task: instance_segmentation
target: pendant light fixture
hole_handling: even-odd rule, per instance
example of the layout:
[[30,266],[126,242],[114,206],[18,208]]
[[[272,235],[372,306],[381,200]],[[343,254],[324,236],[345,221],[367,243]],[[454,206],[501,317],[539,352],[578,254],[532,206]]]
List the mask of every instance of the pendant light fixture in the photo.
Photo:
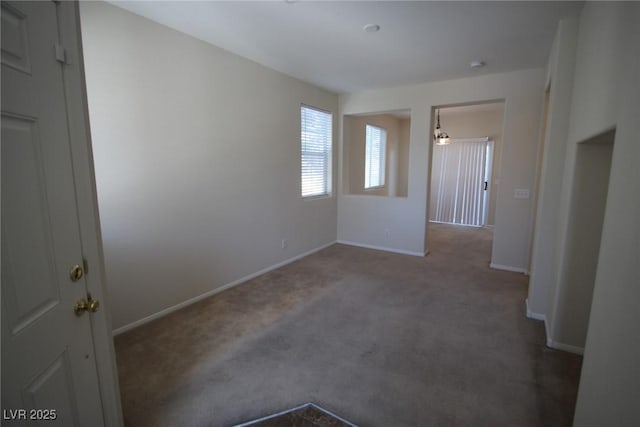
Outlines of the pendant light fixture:
[[441,131],[439,108],[437,111],[437,124],[435,129],[433,139],[434,137],[434,143],[437,145],[447,145],[449,144],[451,140],[449,136],[446,132]]

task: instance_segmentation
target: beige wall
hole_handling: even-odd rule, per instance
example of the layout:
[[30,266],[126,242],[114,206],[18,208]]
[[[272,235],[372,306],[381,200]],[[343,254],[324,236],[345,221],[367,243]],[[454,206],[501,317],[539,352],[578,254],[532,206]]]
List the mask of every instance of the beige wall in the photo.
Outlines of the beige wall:
[[[344,158],[350,160],[343,162],[345,169],[343,173],[344,178],[343,185],[345,193],[373,195],[395,197],[407,197],[408,159],[409,133],[406,131],[410,124],[410,120],[387,114],[375,114],[377,115],[347,116],[343,118],[345,124],[343,128],[344,152]],[[386,151],[385,185],[379,188],[369,189],[364,189],[365,167],[366,124],[377,126],[385,129],[387,134]]]
[[[126,326],[336,240],[336,196],[304,201],[300,196],[300,103],[314,106],[334,112],[334,140],[337,140],[337,96],[105,3],[83,2],[81,8],[88,96],[109,294],[114,329]],[[282,239],[287,239],[287,247],[282,249]]]
[[[560,24],[549,66],[551,85],[549,123],[544,157],[529,296],[530,315],[546,320],[548,345],[561,349],[585,353],[574,421],[575,426],[640,425],[640,408],[638,404],[640,345],[638,337],[640,289],[640,246],[640,192],[637,187],[640,182],[638,163],[640,159],[640,47],[640,5],[636,3],[608,2],[587,2],[578,19],[566,19]],[[593,201],[594,194],[606,195],[606,201]],[[613,139],[613,146],[591,145]],[[610,161],[610,174],[603,166]]]
[[559,229],[558,212],[562,195],[562,181],[564,172],[567,147],[568,130],[572,93],[578,30],[578,18],[567,18],[560,22],[550,57],[548,71],[549,89],[549,114],[547,120],[540,180],[540,187],[537,195],[538,201],[533,249],[529,291],[527,303],[529,316],[540,319],[546,318],[554,291],[554,284],[558,273],[559,255],[557,246]]
[[[534,264],[529,295],[531,299],[530,310],[546,320],[548,344],[554,347],[582,354],[584,348],[593,288],[593,276],[589,281],[584,278],[584,271],[591,271],[592,258],[584,255],[583,251],[596,250],[600,247],[599,233],[587,241],[576,245],[575,224],[596,215],[602,207],[591,206],[585,209],[576,206],[575,198],[581,185],[582,171],[575,167],[579,158],[579,144],[589,141],[615,127],[618,105],[616,99],[619,66],[603,66],[603,62],[620,62],[617,58],[625,56],[623,29],[617,23],[622,12],[618,4],[584,7],[579,20],[569,19],[561,22],[555,44],[557,52],[550,62],[552,87],[551,92],[550,131],[547,146],[551,152],[545,159],[542,179],[540,217],[553,222],[551,226],[538,221],[541,227],[534,238]],[[593,14],[601,14],[597,24],[593,23]],[[546,254],[553,254],[552,263]],[[559,83],[553,85],[555,74]]]
[[544,69],[535,69],[364,92],[340,95],[341,114],[353,115],[376,111],[411,110],[410,148],[408,190],[408,198],[387,198],[339,193],[338,212],[338,241],[414,254],[422,254],[426,251],[427,195],[432,125],[432,107],[437,106],[505,100],[505,108],[502,141],[502,158],[497,166],[501,176],[496,201],[494,239],[491,262],[497,267],[524,271],[528,269],[532,200],[514,198],[514,189],[532,189],[534,184],[540,110],[543,95]]
[[489,110],[484,110],[473,112],[452,112],[446,108],[440,109],[441,123],[442,128],[452,137],[461,139],[468,138],[489,137],[489,141],[493,141],[493,161],[492,176],[489,191],[489,204],[487,214],[487,225],[494,225],[495,221],[495,212],[499,181],[500,177],[500,172],[504,110],[504,106],[500,104]]
[[581,16],[571,114],[569,143],[575,151],[575,143],[615,126],[615,136],[605,213],[581,376],[574,425],[579,426],[617,425],[622,426],[640,425],[640,406],[638,402],[640,378],[640,341],[639,337],[640,313],[638,306],[640,299],[640,224],[640,192],[637,187],[640,182],[640,120],[640,3],[594,3],[586,2]]

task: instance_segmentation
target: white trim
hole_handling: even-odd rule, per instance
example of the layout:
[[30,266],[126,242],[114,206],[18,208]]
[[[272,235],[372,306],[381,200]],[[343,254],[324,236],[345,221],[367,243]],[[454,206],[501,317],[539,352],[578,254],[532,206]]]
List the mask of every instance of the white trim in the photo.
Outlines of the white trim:
[[584,354],[584,348],[582,347],[574,346],[562,343],[557,342],[547,337],[547,346],[551,348],[568,352],[575,354],[582,355]]
[[358,243],[350,241],[342,240],[337,240],[336,243],[370,249],[402,254],[420,257],[423,257],[427,255],[428,251],[423,252],[409,251],[401,249],[392,248],[372,245]]
[[522,268],[516,267],[508,266],[492,263],[490,263],[490,268],[500,270],[515,272],[524,274],[526,275],[527,274],[527,270]]
[[528,299],[525,299],[526,312],[526,316],[531,319],[540,320],[544,322],[546,338],[546,343],[547,347],[580,355],[584,355],[584,347],[579,347],[557,342],[552,339],[549,328],[549,324],[546,319],[546,315],[544,314],[536,313],[529,310]]
[[209,297],[250,280],[271,271],[296,261],[307,256],[333,245],[338,242],[333,241],[283,261],[260,270],[221,286],[194,297],[150,315],[113,330],[113,336],[118,335],[157,319]]
[[554,341],[551,337],[549,322],[547,320],[545,314],[536,313],[529,310],[528,299],[525,300],[526,309],[526,313],[527,317],[533,319],[537,320],[541,320],[544,322],[546,338],[546,343],[547,347],[580,355],[584,355],[584,348],[582,347],[574,346]]
[[83,55],[81,37],[79,2],[56,2],[60,42],[65,47],[68,61],[61,68],[64,81],[64,93],[66,102],[72,166],[77,203],[77,210],[83,256],[88,263],[89,269],[85,275],[84,282],[88,292],[101,303],[101,309],[91,315],[91,329],[93,337],[93,348],[105,427],[119,427],[123,425],[123,421],[114,346],[104,270],[103,248],[101,235],[89,121]]
[[451,138],[451,142],[468,143],[478,142],[480,143],[485,142],[489,142],[489,137],[485,136],[486,137],[468,138]]
[[464,224],[447,222],[441,221],[437,221],[429,219],[428,222],[438,224],[443,224],[455,226],[465,227],[469,227],[479,229],[479,228],[483,228],[486,227],[482,225]]
[[546,315],[544,314],[532,312],[529,308],[528,301],[528,299],[525,299],[526,315],[527,317],[532,319],[544,321],[545,323],[545,330],[546,328]]
[[551,336],[549,323],[546,318],[546,316],[545,315],[544,327],[545,325],[546,342],[547,346],[551,347],[550,343],[554,342],[550,339]]

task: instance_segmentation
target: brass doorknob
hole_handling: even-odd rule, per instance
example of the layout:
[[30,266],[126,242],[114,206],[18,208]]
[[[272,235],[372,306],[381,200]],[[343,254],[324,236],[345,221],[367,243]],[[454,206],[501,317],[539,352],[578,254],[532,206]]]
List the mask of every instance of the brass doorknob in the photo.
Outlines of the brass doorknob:
[[75,303],[74,307],[74,311],[77,317],[81,316],[87,311],[94,313],[99,310],[99,301],[93,299],[89,293],[87,300],[80,299]]
[[83,268],[79,265],[74,265],[70,270],[69,272],[70,278],[73,282],[75,282],[79,280],[83,277],[84,273]]
[[77,317],[78,316],[82,316],[87,309],[88,309],[88,305],[86,301],[84,299],[80,299],[75,303],[74,307],[74,311]]

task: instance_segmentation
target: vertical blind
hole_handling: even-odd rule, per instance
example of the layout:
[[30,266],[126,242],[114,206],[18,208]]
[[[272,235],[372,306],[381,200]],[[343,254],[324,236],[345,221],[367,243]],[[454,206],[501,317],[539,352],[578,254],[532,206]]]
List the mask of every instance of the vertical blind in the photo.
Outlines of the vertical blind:
[[327,195],[331,190],[332,114],[305,106],[301,106],[301,193],[303,197]]
[[432,221],[467,225],[482,226],[485,222],[485,205],[486,201],[484,187],[488,142],[483,139],[458,141],[453,140],[451,144],[442,146],[434,145],[433,152],[429,219]]
[[368,188],[383,186],[385,182],[385,165],[386,143],[386,130],[378,127],[366,124],[365,176],[365,189]]

